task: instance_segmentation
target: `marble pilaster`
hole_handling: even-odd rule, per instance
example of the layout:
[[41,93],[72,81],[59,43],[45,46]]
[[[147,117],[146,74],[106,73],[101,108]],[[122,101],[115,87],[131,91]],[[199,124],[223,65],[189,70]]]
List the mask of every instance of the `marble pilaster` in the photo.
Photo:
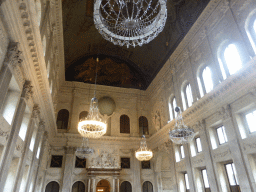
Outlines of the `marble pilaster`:
[[39,109],[38,105],[35,105],[33,108],[32,115],[30,121],[28,125],[27,134],[24,143],[24,149],[21,158],[19,167],[17,173],[17,177],[15,183],[14,190],[12,191],[17,192],[21,191],[20,190],[20,186],[22,181],[22,175],[24,174],[24,170],[26,165],[26,161],[28,157],[29,149],[34,129],[35,129],[36,119],[38,116],[40,112],[39,113]]
[[184,146],[185,157],[185,161],[187,173],[189,182],[190,190],[188,191],[192,192],[196,192],[195,184],[194,181],[193,172],[191,164],[191,160],[189,146],[188,144],[184,144],[183,146]]
[[205,122],[203,121],[199,121],[196,126],[197,126],[199,130],[200,138],[202,146],[202,150],[204,155],[206,167],[208,179],[209,181],[210,189],[213,191],[219,191],[218,185],[217,182],[217,178],[214,170],[212,157],[211,154],[210,149],[211,151],[210,141],[208,136],[207,135],[206,131]]
[[26,189],[25,191],[29,191],[31,184],[33,184],[33,176],[35,164],[36,164],[38,160],[37,157],[36,157],[39,145],[39,144],[42,140],[44,134],[43,134],[45,131],[45,126],[43,121],[40,121],[38,130],[35,141],[33,155],[32,154],[32,159],[31,166],[30,166],[27,180]]
[[69,192],[71,191],[72,183],[72,175],[74,164],[73,165],[74,155],[74,148],[72,147],[67,147],[66,150],[65,165],[64,163],[65,167],[64,170],[62,184],[63,182],[62,187],[62,192]]
[[29,81],[26,81],[24,84],[22,93],[18,105],[13,121],[9,138],[5,147],[5,151],[4,151],[2,163],[0,169],[0,192],[2,192],[4,188],[8,173],[8,172],[10,168],[13,157],[14,152],[16,145],[17,140],[21,125],[24,113],[26,107],[26,103],[25,99],[29,99],[32,93],[32,86],[31,86]]
[[140,164],[141,162],[136,159],[134,153],[136,152],[132,151],[132,165],[133,165],[132,169],[134,170],[133,173],[133,180],[134,184],[132,186],[132,191],[142,192],[140,191],[142,191],[141,184],[141,168]]
[[223,119],[223,125],[225,128],[230,150],[232,156],[233,162],[235,166],[239,183],[239,184],[241,191],[253,191],[253,187],[252,187],[247,168],[246,169],[244,158],[242,154],[242,150],[238,139],[239,137],[236,129],[235,128],[231,112],[230,106],[228,104],[227,106],[222,108],[221,114]]

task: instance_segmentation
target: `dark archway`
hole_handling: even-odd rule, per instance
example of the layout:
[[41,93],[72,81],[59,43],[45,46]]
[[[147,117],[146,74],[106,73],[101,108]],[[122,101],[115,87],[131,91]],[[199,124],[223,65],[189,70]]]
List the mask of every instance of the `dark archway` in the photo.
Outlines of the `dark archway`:
[[57,128],[60,129],[67,129],[68,127],[69,115],[69,111],[65,109],[61,109],[58,113],[57,120]]
[[153,192],[153,186],[151,182],[147,181],[143,183],[143,192]]
[[120,192],[132,192],[132,187],[130,182],[126,181],[124,181],[123,183],[122,181],[120,188]]
[[72,187],[72,192],[85,192],[85,184],[83,182],[79,181],[78,181],[74,183]]
[[52,181],[48,183],[46,187],[45,192],[59,192],[59,184],[57,182],[53,181]]

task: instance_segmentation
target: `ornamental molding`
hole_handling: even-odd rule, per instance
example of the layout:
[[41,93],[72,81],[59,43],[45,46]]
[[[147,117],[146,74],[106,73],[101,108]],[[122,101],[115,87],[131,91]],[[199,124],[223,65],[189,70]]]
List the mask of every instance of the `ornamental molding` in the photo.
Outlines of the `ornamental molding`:
[[196,131],[204,131],[205,129],[205,121],[203,120],[199,121],[197,121],[196,124],[195,124],[191,127]]
[[255,149],[256,147],[256,143],[244,143],[244,147],[243,145],[244,150],[247,150],[248,148],[251,149]]
[[41,120],[39,123],[38,134],[40,132],[44,132],[45,130],[45,122]]
[[120,169],[121,167],[120,163],[120,159],[118,155],[113,155],[112,153],[108,153],[104,151],[98,156],[99,157],[94,158],[93,157],[89,163],[89,168],[115,168]]
[[198,158],[194,160],[192,160],[192,163],[195,165],[202,164],[205,160],[205,158],[203,157],[199,157],[199,160]]
[[231,109],[230,105],[227,105],[223,107],[217,112],[217,115],[221,118],[219,119],[226,120],[228,119],[231,118],[232,114],[231,116]]

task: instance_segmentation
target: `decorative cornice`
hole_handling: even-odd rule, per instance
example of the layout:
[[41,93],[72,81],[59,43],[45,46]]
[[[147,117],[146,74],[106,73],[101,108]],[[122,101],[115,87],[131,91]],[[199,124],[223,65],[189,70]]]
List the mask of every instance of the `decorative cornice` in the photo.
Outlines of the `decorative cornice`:
[[9,137],[10,131],[5,131],[1,130],[1,127],[0,130],[0,135],[1,137],[5,137],[6,141],[7,141]]

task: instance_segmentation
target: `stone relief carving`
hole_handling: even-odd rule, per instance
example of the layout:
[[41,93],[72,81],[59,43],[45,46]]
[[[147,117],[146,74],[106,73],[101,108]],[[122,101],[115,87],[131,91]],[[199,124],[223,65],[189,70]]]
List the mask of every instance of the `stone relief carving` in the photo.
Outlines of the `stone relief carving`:
[[192,163],[195,165],[203,163],[205,159],[204,158],[203,156],[202,158],[193,160]]
[[248,147],[251,149],[255,149],[256,147],[256,143],[246,143],[248,144],[244,144],[244,148],[243,146],[244,150],[247,150],[247,146]]
[[227,150],[226,151],[214,154],[213,157],[215,159],[222,158],[230,154],[231,153],[229,149]]
[[91,159],[89,167],[92,168],[120,168],[120,162],[118,157],[117,156],[113,156],[109,153],[105,152],[102,152],[98,157],[94,158]]
[[224,120],[225,120],[231,117],[231,112],[230,105],[227,105],[223,107],[219,110],[221,111],[218,111],[218,114],[220,117],[221,118]]
[[5,137],[6,140],[8,140],[10,131],[4,131],[0,129],[0,135],[1,137]]
[[161,129],[161,115],[159,110],[156,110],[156,111],[153,118],[153,123],[155,127],[155,128],[157,131]]
[[204,120],[200,120],[202,121],[199,121],[194,125],[191,127],[196,131],[201,131],[205,130],[205,127],[204,122],[205,124]]

